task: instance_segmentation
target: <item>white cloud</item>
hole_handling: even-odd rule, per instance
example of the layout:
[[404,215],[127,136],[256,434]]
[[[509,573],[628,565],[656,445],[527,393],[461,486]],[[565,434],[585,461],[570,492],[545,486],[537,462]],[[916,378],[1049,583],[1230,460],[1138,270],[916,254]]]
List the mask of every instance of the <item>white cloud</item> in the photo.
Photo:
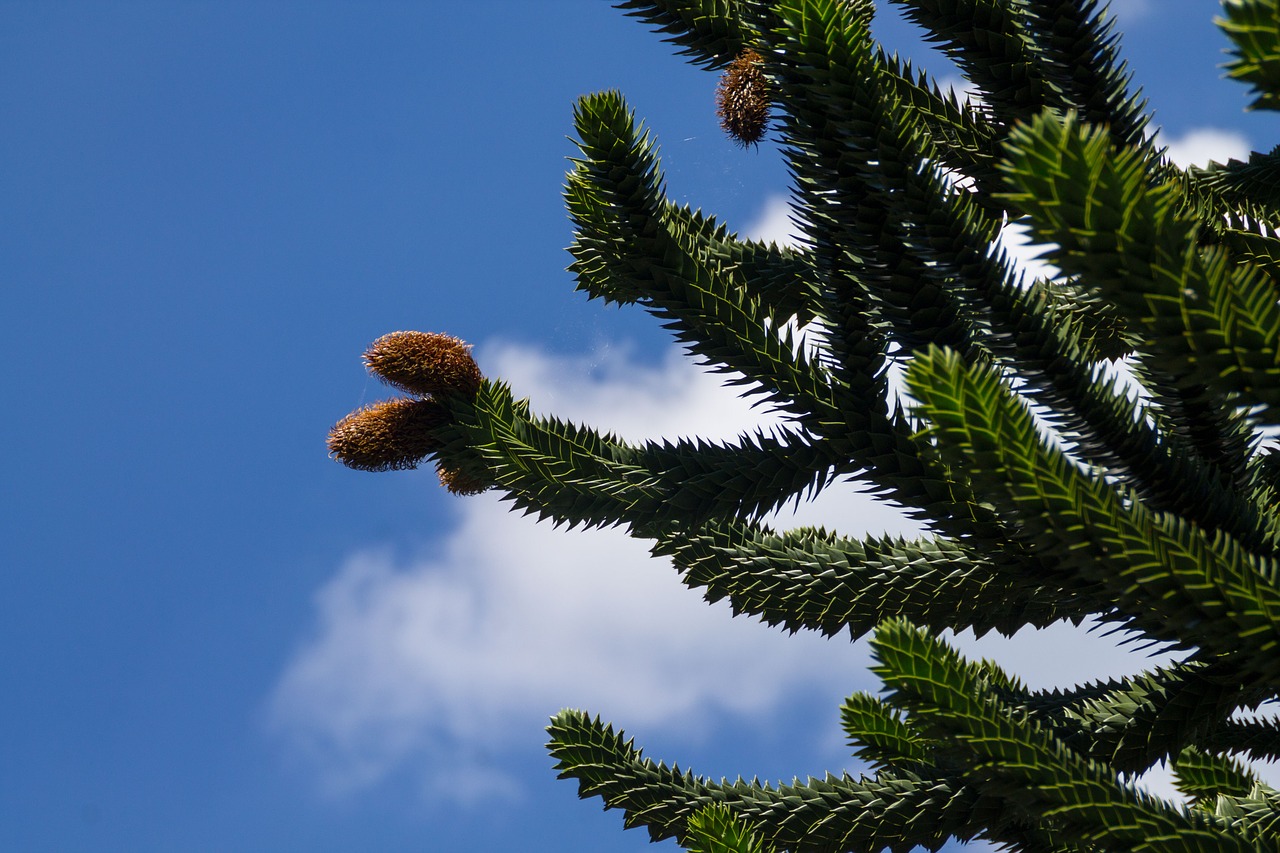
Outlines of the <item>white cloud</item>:
[[[1167,157],[1182,168],[1192,165],[1205,166],[1211,161],[1225,163],[1232,159],[1246,160],[1251,152],[1251,148],[1247,139],[1239,132],[1217,128],[1197,128],[1167,142]],[[1162,140],[1158,140],[1158,144],[1165,144]]]
[[485,348],[478,356],[487,374],[500,376],[510,384],[516,396],[530,398],[533,410],[588,424],[630,440],[696,435],[727,440],[752,427],[781,425],[783,420],[749,404],[751,400],[724,386],[722,379],[696,367],[690,359],[673,349],[661,364],[646,367],[637,363],[629,346],[605,345],[582,357],[555,357],[533,348],[504,344]]
[[697,594],[683,587],[669,566],[648,558],[644,545],[616,531],[559,531],[512,514],[494,496],[472,499],[458,529],[433,552],[402,561],[377,551],[353,556],[317,596],[318,631],[285,673],[273,702],[276,721],[317,749],[331,786],[344,789],[372,783],[410,758],[428,767],[465,767],[473,777],[494,772],[478,751],[528,747],[549,714],[564,706],[585,708],[633,726],[677,726],[694,730],[709,723],[715,711],[754,713],[768,710],[787,692],[815,682],[853,684],[864,662],[846,643],[827,643],[816,637],[789,638],[748,620],[731,620],[726,606],[708,607]]
[[957,636],[948,634],[966,656],[992,659],[1008,671],[1018,675],[1031,690],[1065,687],[1120,677],[1168,663],[1173,658],[1167,654],[1149,655],[1123,643],[1123,637],[1106,635],[1113,626],[1099,626],[1088,621],[1079,628],[1063,621],[1041,630],[1024,629],[1009,639],[992,633],[976,640],[968,630]]
[[939,89],[945,94],[949,94],[963,104],[967,102],[982,103],[978,88],[973,83],[958,75],[943,75],[937,82]]
[[1060,269],[1039,257],[1052,245],[1033,243],[1029,234],[1029,227],[1021,221],[1005,224],[997,239],[997,246],[1003,249],[1014,265],[1014,269],[1021,272],[1028,282],[1037,278],[1051,278],[1060,274]]
[[761,212],[742,232],[742,237],[767,242],[772,242],[785,246],[797,247],[801,245],[801,233],[792,220],[792,212],[788,198],[783,195],[770,195],[766,200]]

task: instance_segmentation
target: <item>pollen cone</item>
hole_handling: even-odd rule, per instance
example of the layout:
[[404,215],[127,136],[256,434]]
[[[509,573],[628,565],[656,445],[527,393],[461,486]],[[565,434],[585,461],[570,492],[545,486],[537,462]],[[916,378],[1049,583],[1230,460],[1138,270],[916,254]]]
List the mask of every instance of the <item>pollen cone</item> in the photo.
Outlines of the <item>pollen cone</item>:
[[375,341],[364,354],[364,360],[369,370],[388,383],[410,393],[420,395],[455,395],[474,398],[483,376],[470,352],[471,346],[458,339],[444,334],[409,331],[389,333]]
[[491,484],[456,468],[452,468],[440,463],[437,467],[437,473],[441,484],[452,494],[460,496],[468,496],[480,494],[488,489]]
[[768,122],[770,105],[768,81],[763,69],[763,58],[752,49],[744,49],[725,70],[717,89],[717,113],[723,130],[744,147],[758,144],[764,137]]
[[331,429],[327,443],[331,456],[350,468],[369,471],[381,471],[413,468],[440,444],[434,430],[449,420],[448,410],[438,401],[398,398],[373,404],[349,414]]

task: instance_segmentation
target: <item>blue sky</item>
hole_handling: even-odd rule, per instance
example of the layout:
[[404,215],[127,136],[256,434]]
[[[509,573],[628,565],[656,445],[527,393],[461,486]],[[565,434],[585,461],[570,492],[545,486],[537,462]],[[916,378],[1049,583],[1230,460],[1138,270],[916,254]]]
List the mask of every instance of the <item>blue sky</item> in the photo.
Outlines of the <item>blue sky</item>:
[[[708,607],[618,533],[564,533],[508,514],[492,494],[464,502],[442,492],[430,471],[375,475],[350,472],[325,457],[324,433],[344,413],[390,393],[362,371],[359,354],[376,336],[402,328],[449,332],[473,342],[483,370],[509,380],[538,407],[635,435],[730,434],[759,418],[684,362],[645,315],[586,303],[565,271],[570,230],[559,199],[576,96],[618,87],[659,137],[672,195],[754,234],[784,238],[785,169],[772,146],[742,152],[720,136],[711,101],[716,81],[601,0],[522,2],[0,2],[0,259],[5,465],[0,555],[6,590],[0,601],[0,849],[65,851],[498,849],[631,851],[649,848],[643,836],[554,778],[542,747],[544,719],[562,706],[584,706],[619,723],[654,755],[707,774],[785,779],[854,767],[841,743],[835,708],[849,691],[872,688],[863,645],[789,637]],[[1202,160],[1274,146],[1275,118],[1246,112],[1244,88],[1219,79],[1224,39],[1209,22],[1217,5],[1197,0],[1119,3],[1126,54],[1178,159]],[[1093,639],[1055,635],[981,647],[1038,682],[1068,684],[1099,668],[1137,668]],[[891,512],[869,505],[850,488],[802,511],[852,532],[902,528]],[[886,15],[878,30],[891,45],[918,54],[909,29]]]

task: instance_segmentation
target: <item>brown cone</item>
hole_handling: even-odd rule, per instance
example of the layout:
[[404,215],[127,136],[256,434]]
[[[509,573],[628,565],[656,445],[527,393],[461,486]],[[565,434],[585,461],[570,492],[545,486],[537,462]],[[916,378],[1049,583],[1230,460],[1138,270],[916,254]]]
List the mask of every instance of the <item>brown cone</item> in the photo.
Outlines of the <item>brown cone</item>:
[[757,145],[764,137],[767,127],[770,105],[768,81],[763,69],[763,59],[758,53],[748,48],[742,51],[726,69],[717,88],[717,113],[723,129],[742,146]]
[[491,484],[466,473],[459,469],[449,467],[442,463],[437,463],[437,473],[441,484],[452,494],[460,496],[468,496],[477,495],[487,490]]
[[398,398],[373,404],[349,414],[331,429],[327,442],[330,455],[350,468],[368,471],[382,471],[414,468],[425,457],[441,445],[434,431],[449,420],[449,411],[439,401]]
[[475,397],[483,375],[470,353],[471,346],[458,339],[444,334],[401,331],[385,335],[374,342],[364,354],[364,360],[369,370],[388,383],[410,393],[420,395],[457,395],[469,398]]

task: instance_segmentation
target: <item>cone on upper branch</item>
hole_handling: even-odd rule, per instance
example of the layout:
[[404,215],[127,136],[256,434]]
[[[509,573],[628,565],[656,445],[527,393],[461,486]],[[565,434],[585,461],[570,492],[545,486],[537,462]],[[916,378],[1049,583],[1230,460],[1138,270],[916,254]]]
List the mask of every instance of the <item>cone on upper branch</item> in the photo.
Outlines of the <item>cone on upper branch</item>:
[[376,403],[353,412],[342,419],[330,431],[327,443],[331,456],[350,468],[368,471],[400,470],[413,468],[440,445],[435,430],[449,421],[450,416],[446,407],[436,400],[397,398]]
[[475,397],[483,376],[470,352],[471,346],[459,339],[445,334],[410,331],[398,331],[383,336],[375,341],[364,354],[363,358],[369,370],[391,385],[416,395],[457,395],[469,398]]
[[770,102],[768,81],[763,70],[763,58],[753,50],[747,48],[742,51],[726,69],[717,88],[717,113],[723,129],[742,146],[757,145],[764,137],[769,117]]

